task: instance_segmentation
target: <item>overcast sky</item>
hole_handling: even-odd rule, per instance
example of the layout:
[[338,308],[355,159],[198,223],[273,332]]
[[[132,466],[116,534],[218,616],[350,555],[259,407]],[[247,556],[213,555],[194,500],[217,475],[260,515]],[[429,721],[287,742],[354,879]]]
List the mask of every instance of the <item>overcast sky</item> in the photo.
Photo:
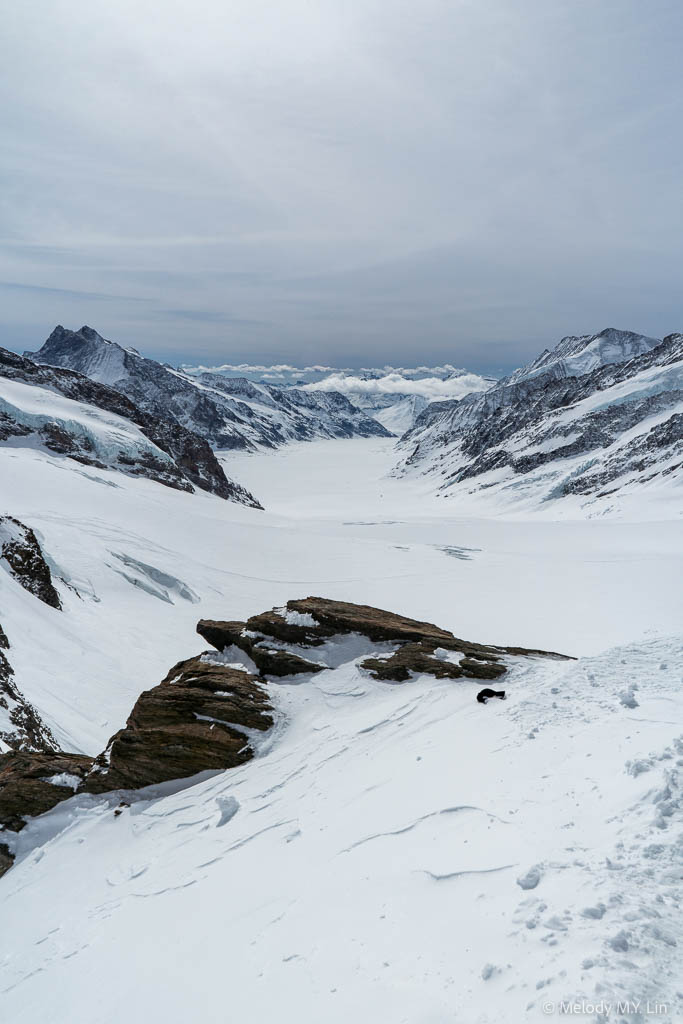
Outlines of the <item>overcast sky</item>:
[[122,0],[106,3],[89,0],[3,0],[1,56],[0,345],[36,348],[58,321],[74,329],[88,322],[106,336],[172,362],[320,362],[344,366],[449,362],[480,371],[506,371],[565,335],[616,326],[658,336],[683,327],[683,2],[677,0]]

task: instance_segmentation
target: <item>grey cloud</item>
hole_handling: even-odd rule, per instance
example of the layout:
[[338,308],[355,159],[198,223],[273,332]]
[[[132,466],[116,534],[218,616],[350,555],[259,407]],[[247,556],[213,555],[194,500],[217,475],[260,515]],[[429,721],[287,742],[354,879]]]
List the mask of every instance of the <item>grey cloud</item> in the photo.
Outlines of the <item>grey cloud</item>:
[[326,363],[341,365],[447,362],[485,372],[507,371],[564,334],[596,331],[609,324],[659,335],[682,326],[683,205],[680,201],[683,7],[678,0],[523,0],[449,4],[439,0],[320,0],[315,5],[299,0],[205,0],[161,5],[150,0],[98,5],[79,0],[11,5],[4,20],[0,226],[0,277],[16,284],[4,290],[5,330],[38,345],[57,320],[74,325],[92,321],[103,334],[162,358],[195,362]]

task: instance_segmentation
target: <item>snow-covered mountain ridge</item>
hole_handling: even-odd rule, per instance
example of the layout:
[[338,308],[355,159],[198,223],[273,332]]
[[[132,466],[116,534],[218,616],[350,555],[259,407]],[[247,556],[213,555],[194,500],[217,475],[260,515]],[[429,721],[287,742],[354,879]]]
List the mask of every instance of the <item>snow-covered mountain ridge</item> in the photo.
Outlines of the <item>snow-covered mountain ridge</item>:
[[[535,363],[482,394],[466,396],[462,401],[431,404],[418,418],[414,427],[402,437],[399,446],[405,454],[397,470],[400,474],[426,473],[440,493],[468,507],[501,511],[512,508],[529,508],[572,495],[578,496],[579,508],[603,510],[615,500],[613,496],[637,493],[641,487],[663,493],[681,486],[683,457],[683,335],[673,334],[658,343],[622,332],[604,332],[598,336],[563,340],[556,351],[562,358],[539,357]],[[595,368],[580,374],[585,352],[589,363],[599,360]]]
[[246,490],[227,478],[224,471],[207,442],[175,421],[145,413],[118,391],[71,370],[42,366],[7,350],[0,348],[0,443],[18,447],[37,447],[85,465],[114,468],[121,473],[144,476],[169,486],[190,492],[196,487],[224,498],[258,506],[258,502]]
[[392,367],[352,369],[317,366],[301,368],[285,365],[269,367],[250,365],[236,366],[225,364],[211,370],[203,367],[183,367],[184,371],[200,378],[209,372],[213,379],[220,377],[231,380],[238,374],[257,383],[275,384],[284,391],[294,388],[318,394],[325,392],[336,392],[343,395],[356,407],[375,419],[392,433],[399,436],[412,426],[417,416],[430,402],[458,398],[470,393],[486,390],[496,383],[496,379],[469,372],[450,365],[431,367],[400,368]]
[[500,385],[512,384],[522,380],[545,374],[550,374],[557,377],[580,376],[604,365],[624,362],[649,351],[661,343],[660,339],[645,336],[632,332],[608,328],[594,335],[568,336],[564,338],[551,350],[546,349],[535,359],[527,365],[514,371],[510,376],[501,380]]
[[209,373],[193,376],[140,355],[135,349],[125,348],[103,338],[93,329],[86,326],[75,332],[58,325],[39,351],[25,354],[38,363],[69,368],[114,388],[124,394],[146,413],[174,421],[208,441],[214,448],[254,450],[260,447],[274,447],[292,440],[308,440],[319,437],[388,436],[388,432],[374,420],[364,414],[339,394],[306,393],[293,389],[286,392],[267,384],[254,384],[244,379],[235,380]]

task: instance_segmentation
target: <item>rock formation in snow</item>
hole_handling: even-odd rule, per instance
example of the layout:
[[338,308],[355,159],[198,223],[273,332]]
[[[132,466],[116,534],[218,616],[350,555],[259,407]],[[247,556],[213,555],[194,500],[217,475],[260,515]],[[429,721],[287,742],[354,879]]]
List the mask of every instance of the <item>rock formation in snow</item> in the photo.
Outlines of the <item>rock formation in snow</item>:
[[13,669],[7,653],[10,649],[10,641],[0,624],[0,753],[13,749],[39,751],[58,750],[58,745],[51,732],[31,703],[27,701],[16,685]]
[[239,667],[223,664],[217,656],[205,655],[192,658],[175,665],[160,684],[139,697],[124,728],[112,738],[105,751],[96,761],[84,788],[91,792],[137,788],[174,779],[189,777],[201,771],[231,769],[254,757],[255,736],[268,731],[273,725],[272,708],[261,678]]
[[57,609],[62,609],[59,595],[53,584],[51,571],[34,531],[18,520],[10,516],[0,516],[0,566],[6,569],[21,586],[46,604]]
[[[43,813],[76,793],[102,793],[118,790],[133,790],[210,771],[234,768],[252,759],[263,737],[274,725],[274,710],[268,691],[268,679],[317,672],[358,656],[358,642],[362,640],[369,655],[359,666],[377,681],[404,682],[421,673],[454,679],[497,678],[507,671],[506,656],[564,658],[557,654],[512,647],[494,647],[464,641],[439,627],[375,608],[311,596],[239,622],[200,621],[196,629],[218,650],[176,664],[160,684],[140,695],[126,723],[110,740],[105,751],[95,759],[54,750],[36,752],[13,750],[0,756],[0,826],[8,832],[22,831],[28,818]],[[0,850],[0,874],[12,865],[12,851],[7,843]],[[342,641],[353,641],[345,653]],[[301,655],[310,651],[310,661]]]
[[[331,638],[353,634],[394,646],[394,650],[366,660],[360,665],[376,679],[398,682],[409,680],[412,672],[433,674],[438,677],[494,679],[505,673],[504,655],[537,655],[549,657],[564,657],[547,652],[508,647],[494,647],[464,641],[437,626],[371,607],[317,597],[289,601],[285,609],[277,609],[253,616],[245,622],[200,620],[197,628],[199,633],[219,651],[234,646],[245,652],[265,672],[276,676],[319,671],[326,666],[324,661],[316,664],[302,657],[300,651],[319,647]],[[289,650],[287,645],[294,646],[297,650]]]

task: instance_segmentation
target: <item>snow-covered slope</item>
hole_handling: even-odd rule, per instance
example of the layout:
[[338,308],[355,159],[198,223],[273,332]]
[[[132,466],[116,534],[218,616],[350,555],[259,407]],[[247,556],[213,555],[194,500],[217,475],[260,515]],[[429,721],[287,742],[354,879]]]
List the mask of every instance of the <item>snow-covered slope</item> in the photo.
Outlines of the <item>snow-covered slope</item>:
[[417,395],[413,395],[400,398],[396,401],[375,410],[373,414],[376,419],[393,434],[400,437],[414,425],[418,417],[429,404],[427,399]]
[[101,337],[94,329],[86,326],[75,332],[58,325],[39,351],[25,354],[39,363],[69,368],[115,388],[127,396],[147,413],[175,421],[207,440],[217,449],[253,449],[260,446],[273,447],[293,439],[305,440],[320,437],[388,436],[383,427],[351,405],[342,395],[308,395],[293,391],[282,397],[280,390],[266,385],[254,385],[245,380],[230,380],[219,375],[203,374],[198,378],[142,356],[134,349],[126,349]]
[[208,443],[173,420],[145,413],[118,391],[70,370],[37,365],[30,360],[0,347],[0,444],[24,447],[38,447],[86,465],[114,468],[123,473],[141,475],[173,487],[192,492],[196,487],[235,501],[258,506],[258,502],[244,488],[227,478]]
[[674,998],[681,931],[674,886],[681,873],[674,847],[679,818],[680,644],[677,599],[681,571],[680,523],[456,521],[421,481],[386,478],[393,457],[390,439],[293,444],[269,454],[231,458],[238,476],[264,500],[266,512],[63,459],[44,449],[0,446],[2,504],[36,533],[63,607],[47,606],[8,572],[0,575],[0,618],[14,681],[63,749],[96,754],[124,723],[140,693],[158,684],[175,662],[205,650],[194,629],[199,618],[239,619],[311,593],[378,606],[437,624],[473,640],[558,650],[581,657],[576,663],[511,658],[505,703],[476,704],[477,682],[417,675],[401,684],[375,681],[359,662],[387,652],[381,643],[340,645],[333,663],[315,676],[267,682],[277,721],[255,760],[230,771],[145,794],[73,797],[20,831],[16,865],[0,880],[2,1011],[15,1024],[135,1024],[159,1019],[174,1024],[196,1019],[223,1024],[227,1014],[262,1019],[347,1021],[350,1015],[419,1024],[452,1018],[506,1024],[542,1019],[543,1003],[566,998]]
[[17,443],[27,444],[30,437],[37,444],[45,443],[56,436],[64,441],[65,453],[78,461],[86,461],[101,468],[107,466],[133,472],[143,466],[150,468],[154,466],[159,477],[175,475],[175,465],[169,455],[150,442],[140,429],[128,420],[86,404],[74,401],[37,386],[0,378],[0,411],[5,431],[9,429],[8,420],[15,425],[17,433],[12,435]]
[[623,508],[624,502],[671,502],[670,514],[680,514],[683,473],[683,335],[672,335],[634,358],[603,364],[582,375],[567,375],[553,362],[548,370],[505,381],[482,395],[471,395],[460,401],[429,405],[399,443],[404,455],[397,471],[403,475],[426,474],[435,490],[457,503],[458,508],[492,514],[546,508],[562,500],[566,511],[573,515],[593,515]]
[[554,349],[546,350],[528,365],[518,369],[500,383],[511,384],[543,374],[550,374],[557,377],[580,376],[604,365],[625,362],[645,353],[660,344],[661,339],[652,338],[631,332],[608,328],[595,335],[569,336],[562,339]]

